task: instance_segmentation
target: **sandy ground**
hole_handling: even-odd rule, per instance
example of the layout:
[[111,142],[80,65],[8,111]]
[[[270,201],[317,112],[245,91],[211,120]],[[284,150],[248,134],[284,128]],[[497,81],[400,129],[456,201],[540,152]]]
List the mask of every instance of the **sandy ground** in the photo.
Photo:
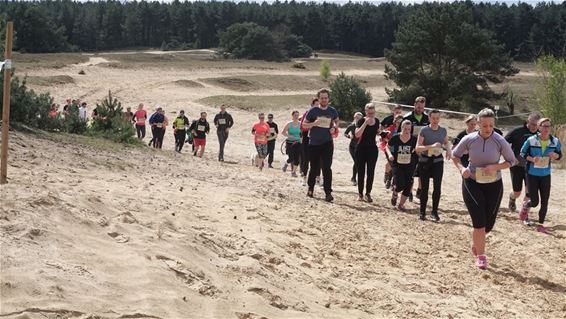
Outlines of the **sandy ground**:
[[[417,221],[417,204],[410,204],[410,213],[400,213],[388,206],[390,195],[381,184],[384,162],[380,153],[373,193],[374,204],[356,202],[357,189],[350,184],[351,164],[345,137],[337,138],[333,167],[335,204],[324,203],[322,190],[316,188],[315,199],[307,199],[299,180],[276,169],[259,172],[248,163],[254,150],[249,132],[256,115],[232,108],[236,124],[228,141],[224,163],[217,162],[217,137],[211,134],[204,159],[195,158],[185,150],[183,154],[174,154],[172,132],[167,132],[164,150],[129,148],[83,138],[12,133],[8,185],[0,187],[1,266],[0,271],[0,318],[316,318],[562,318],[566,317],[566,214],[559,191],[565,189],[565,170],[555,170],[547,226],[551,234],[544,235],[520,224],[515,214],[502,207],[494,232],[488,237],[488,255],[492,266],[486,272],[475,269],[469,249],[471,222],[461,198],[461,180],[451,163],[446,163],[439,223]],[[199,89],[181,88],[170,83],[175,80],[241,74],[262,74],[262,70],[154,70],[141,68],[135,71],[106,68],[91,59],[92,65],[72,66],[57,70],[38,69],[33,76],[73,74],[77,83],[48,88],[58,100],[77,95],[92,104],[110,88],[127,104],[165,105],[170,112],[185,107],[192,119],[201,110],[216,111],[193,102],[205,96],[224,94],[278,94],[274,91],[241,93],[207,85]],[[281,127],[290,110],[273,110]],[[504,171],[505,192],[510,191],[509,174]],[[74,76],[80,67],[86,69],[88,77]],[[458,124],[450,120],[452,136]],[[276,168],[284,157],[276,153]]]

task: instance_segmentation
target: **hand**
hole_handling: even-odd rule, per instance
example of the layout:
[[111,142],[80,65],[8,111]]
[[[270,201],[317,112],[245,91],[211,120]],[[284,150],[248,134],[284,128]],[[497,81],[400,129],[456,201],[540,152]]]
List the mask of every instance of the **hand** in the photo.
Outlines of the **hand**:
[[225,131],[227,134],[229,132],[229,128],[226,128]]
[[331,127],[330,129],[330,133],[333,134],[335,133],[336,128],[335,127]]
[[389,156],[389,161],[393,162],[394,160],[394,156],[390,155],[392,156]]
[[533,162],[536,163],[540,162],[541,158],[540,156],[536,156],[534,157],[533,158]]
[[465,178],[470,178],[471,174],[471,170],[470,172],[469,168],[463,168],[461,171],[461,175]]
[[320,122],[318,118],[312,123],[313,125],[314,126],[319,126]]
[[442,144],[438,142],[434,143],[431,147],[435,148],[439,148],[442,147]]
[[554,152],[550,152],[552,153],[549,153],[549,157],[553,160],[557,160],[559,157],[560,156],[556,153]]

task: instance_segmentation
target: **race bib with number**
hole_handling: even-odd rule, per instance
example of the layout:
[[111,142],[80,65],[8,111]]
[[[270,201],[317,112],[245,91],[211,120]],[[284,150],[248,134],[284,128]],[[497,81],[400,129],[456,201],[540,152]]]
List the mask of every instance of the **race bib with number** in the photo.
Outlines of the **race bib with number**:
[[226,119],[219,119],[218,122],[220,125],[225,125],[226,123]]
[[162,128],[163,127],[163,123],[156,123],[156,127],[158,128]]
[[436,156],[440,156],[442,153],[442,148],[440,147],[433,147],[429,149],[428,150],[428,156],[431,157]]
[[205,131],[205,126],[203,125],[198,125],[197,128],[198,131]]
[[414,126],[413,129],[413,136],[418,136],[423,128],[427,126]]
[[411,162],[411,156],[413,156],[409,153],[410,154],[404,153],[398,153],[397,156],[397,163],[400,164],[410,164]]
[[317,126],[323,128],[330,128],[331,120],[330,118],[324,117],[320,117],[316,119],[318,119],[319,123]]
[[476,168],[475,176],[476,178],[476,182],[483,184],[496,182],[497,178],[497,171],[493,171],[489,173],[483,168]]
[[549,166],[550,162],[550,157],[541,157],[539,161],[534,163],[534,167],[537,168],[547,168]]
[[275,128],[271,127],[270,130],[271,134],[274,134],[275,132]]

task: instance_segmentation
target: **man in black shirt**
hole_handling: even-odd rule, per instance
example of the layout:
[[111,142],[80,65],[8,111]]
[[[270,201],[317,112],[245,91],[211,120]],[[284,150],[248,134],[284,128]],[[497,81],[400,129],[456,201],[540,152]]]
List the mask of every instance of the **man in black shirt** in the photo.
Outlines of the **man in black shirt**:
[[206,112],[201,112],[201,117],[197,122],[193,122],[190,129],[194,137],[193,138],[194,151],[193,154],[195,156],[202,157],[205,150],[206,142],[206,135],[210,132],[210,127],[208,121],[206,120],[207,114]]
[[270,133],[268,137],[268,155],[269,153],[268,162],[268,166],[269,168],[273,168],[272,164],[274,159],[274,154],[276,139],[279,132],[278,131],[278,125],[274,122],[273,121],[273,114],[268,114],[268,119],[267,124],[269,125],[270,129]]
[[[403,121],[408,120],[412,123],[411,133],[413,136],[418,137],[422,128],[428,126],[430,123],[429,117],[425,112],[426,97],[420,96],[415,99],[414,110],[404,116]],[[415,172],[414,177],[417,177],[418,182],[418,186],[416,196],[418,198],[420,197],[421,183],[418,172],[419,172],[418,163]],[[412,201],[412,193],[408,200]],[[400,131],[401,129],[401,124],[397,130]]]
[[[511,167],[510,170],[512,181],[513,192],[510,193],[508,207],[511,213],[516,211],[516,204],[515,202],[516,198],[520,197],[523,185],[528,183],[526,176],[526,160],[520,156],[520,150],[526,140],[531,136],[537,134],[538,130],[538,121],[541,116],[537,113],[533,113],[528,116],[527,122],[523,126],[517,127],[510,131],[505,137],[506,141],[511,144],[511,147],[518,161],[517,165]],[[524,201],[528,200],[529,195],[526,187],[525,189],[525,196]]]
[[217,133],[219,144],[219,150],[218,161],[224,161],[224,150],[225,144],[228,138],[230,129],[234,124],[232,116],[226,112],[226,105],[221,105],[219,114],[218,112],[215,117],[213,122],[217,129]]

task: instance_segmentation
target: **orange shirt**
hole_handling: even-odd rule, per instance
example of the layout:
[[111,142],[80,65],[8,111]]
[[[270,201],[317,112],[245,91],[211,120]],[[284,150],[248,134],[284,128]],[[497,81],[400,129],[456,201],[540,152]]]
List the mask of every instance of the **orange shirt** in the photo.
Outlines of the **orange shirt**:
[[267,139],[268,135],[270,132],[270,128],[268,124],[264,122],[263,124],[259,123],[254,124],[252,131],[255,132],[255,139],[254,137],[255,144],[267,144]]

